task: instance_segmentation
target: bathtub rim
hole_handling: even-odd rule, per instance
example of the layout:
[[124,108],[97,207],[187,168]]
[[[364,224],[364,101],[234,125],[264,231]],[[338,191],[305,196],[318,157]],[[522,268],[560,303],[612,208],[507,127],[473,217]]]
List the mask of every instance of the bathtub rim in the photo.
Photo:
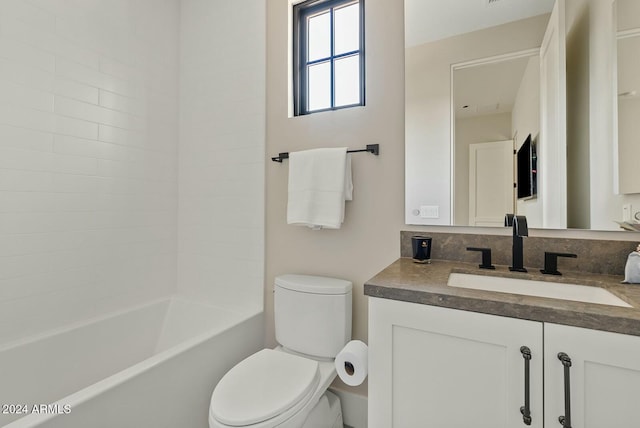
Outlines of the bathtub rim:
[[[85,326],[119,316],[164,302],[170,304],[172,300],[179,300],[208,307],[212,309],[223,310],[237,316],[232,323],[194,336],[115,373],[51,403],[30,403],[29,406],[44,404],[57,405],[61,408],[65,405],[70,405],[72,413],[74,407],[82,404],[98,396],[108,390],[123,384],[137,375],[150,371],[162,363],[190,350],[216,336],[224,333],[254,318],[264,315],[264,310],[246,311],[238,311],[220,307],[212,304],[199,302],[182,295],[170,295],[110,313],[43,332],[8,344],[0,347],[0,352],[31,343],[42,339],[78,329]],[[2,427],[5,428],[31,428],[61,415],[54,413],[30,413]]]

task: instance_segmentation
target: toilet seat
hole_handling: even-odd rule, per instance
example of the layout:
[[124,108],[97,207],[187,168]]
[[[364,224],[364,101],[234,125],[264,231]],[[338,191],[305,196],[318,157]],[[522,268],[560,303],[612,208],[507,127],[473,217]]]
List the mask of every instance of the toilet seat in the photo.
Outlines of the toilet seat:
[[285,420],[305,406],[315,393],[320,382],[320,373],[318,361],[270,349],[263,349],[240,362],[225,375],[214,390],[211,402],[210,417],[224,426],[237,427],[260,424],[274,418]]

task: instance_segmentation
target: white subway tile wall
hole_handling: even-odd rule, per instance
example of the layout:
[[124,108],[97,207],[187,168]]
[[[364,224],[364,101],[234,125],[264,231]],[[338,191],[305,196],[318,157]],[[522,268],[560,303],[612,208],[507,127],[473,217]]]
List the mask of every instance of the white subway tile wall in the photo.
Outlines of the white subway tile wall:
[[263,307],[264,273],[264,180],[266,158],[265,153],[265,14],[265,0],[222,1],[200,0],[183,0],[181,8],[180,82],[179,212],[178,292],[243,311],[261,311]]
[[180,3],[175,0],[0,0],[0,344],[49,328],[73,322],[175,292],[177,270],[178,91]]

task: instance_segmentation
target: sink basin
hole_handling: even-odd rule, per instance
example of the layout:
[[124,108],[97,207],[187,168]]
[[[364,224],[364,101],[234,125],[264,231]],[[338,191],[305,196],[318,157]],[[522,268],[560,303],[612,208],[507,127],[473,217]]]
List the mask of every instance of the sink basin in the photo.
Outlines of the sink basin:
[[633,307],[608,291],[599,287],[551,282],[490,276],[459,273],[451,273],[448,282],[448,286],[489,291],[501,292],[539,297],[543,297],[566,300],[626,307]]

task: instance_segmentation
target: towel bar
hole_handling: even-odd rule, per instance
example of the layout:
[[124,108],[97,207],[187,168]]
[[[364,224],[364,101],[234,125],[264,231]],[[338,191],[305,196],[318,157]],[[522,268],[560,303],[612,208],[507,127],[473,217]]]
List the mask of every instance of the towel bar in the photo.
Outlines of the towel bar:
[[[377,156],[379,155],[379,144],[371,144],[367,145],[365,149],[352,150],[348,150],[347,153],[367,152],[373,154]],[[289,158],[289,152],[282,152],[278,156],[270,158],[272,161],[282,163],[284,160]]]

